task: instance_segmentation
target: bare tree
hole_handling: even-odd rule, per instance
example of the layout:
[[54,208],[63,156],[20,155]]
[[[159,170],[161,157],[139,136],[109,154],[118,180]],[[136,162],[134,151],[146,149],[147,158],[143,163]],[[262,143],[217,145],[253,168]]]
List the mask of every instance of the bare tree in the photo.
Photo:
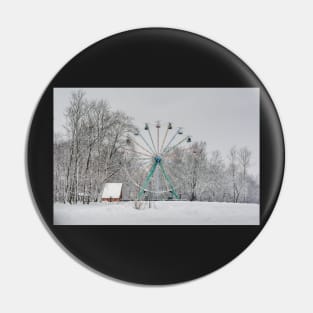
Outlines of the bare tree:
[[212,152],[208,164],[208,179],[207,177],[208,182],[207,186],[208,200],[215,201],[225,201],[227,198],[227,191],[226,176],[225,169],[226,171],[225,163],[220,152],[216,150]]
[[[121,169],[123,161],[123,156],[124,152],[123,147],[128,132],[133,129],[132,121],[127,115],[121,112],[112,112],[107,103],[103,100],[95,100],[89,101],[82,90],[78,90],[72,94],[69,100],[69,105],[65,110],[65,120],[66,138],[64,142],[56,139],[54,146],[55,149],[54,154],[55,161],[54,170],[54,179],[55,201],[62,201],[73,203],[80,201],[87,204],[91,201],[97,201],[100,199],[103,186],[107,181],[113,179]],[[60,192],[64,189],[63,196]]]
[[246,202],[247,198],[247,174],[248,168],[250,165],[251,151],[246,147],[244,147],[240,149],[238,155],[238,159],[241,169],[242,188],[243,196],[243,201]]
[[78,92],[73,92],[70,101],[70,106],[66,110],[65,115],[67,123],[65,127],[68,133],[70,140],[70,151],[68,163],[67,167],[66,184],[65,190],[66,194],[66,198],[69,203],[77,202],[78,175],[79,152],[80,150],[80,137],[82,130],[82,119],[85,113],[86,105],[84,99],[85,93],[81,90],[76,91]]
[[229,169],[228,169],[230,176],[231,180],[230,180],[232,188],[232,202],[238,202],[241,190],[239,182],[238,153],[236,147],[232,147],[230,151],[228,156],[229,162]]
[[186,182],[185,187],[186,185],[189,195],[190,202],[191,201],[197,200],[200,196],[204,189],[204,182],[207,175],[207,165],[206,144],[203,142],[194,142],[190,150],[186,153],[184,162],[185,172],[185,178]]

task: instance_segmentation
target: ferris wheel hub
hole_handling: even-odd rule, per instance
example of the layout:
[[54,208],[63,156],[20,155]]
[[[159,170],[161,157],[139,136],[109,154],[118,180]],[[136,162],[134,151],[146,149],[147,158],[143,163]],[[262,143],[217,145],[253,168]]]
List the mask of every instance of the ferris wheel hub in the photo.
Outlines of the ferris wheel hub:
[[157,155],[156,155],[154,159],[156,163],[160,163],[162,159],[161,156]]

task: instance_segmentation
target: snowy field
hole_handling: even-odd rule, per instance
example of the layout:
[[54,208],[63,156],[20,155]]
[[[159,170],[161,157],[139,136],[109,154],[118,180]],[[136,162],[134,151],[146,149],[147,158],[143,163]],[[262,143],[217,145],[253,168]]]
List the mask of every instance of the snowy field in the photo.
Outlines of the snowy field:
[[189,201],[157,201],[151,203],[151,208],[148,207],[148,203],[144,203],[144,207],[140,209],[135,209],[134,202],[106,203],[94,203],[87,205],[80,204],[76,205],[54,203],[54,224],[57,225],[259,225],[259,204],[226,203]]

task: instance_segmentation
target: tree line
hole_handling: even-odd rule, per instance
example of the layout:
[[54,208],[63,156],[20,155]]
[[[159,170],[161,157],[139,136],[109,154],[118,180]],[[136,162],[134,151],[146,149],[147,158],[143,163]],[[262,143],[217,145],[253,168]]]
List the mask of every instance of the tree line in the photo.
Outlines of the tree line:
[[[106,101],[102,100],[89,100],[82,89],[72,93],[64,113],[65,117],[64,134],[54,134],[54,201],[73,203],[81,202],[86,204],[100,201],[104,184],[108,182],[123,182],[123,198],[127,200],[135,200],[146,173],[135,155],[131,158],[125,154],[128,135],[134,132],[135,127],[132,119],[123,112],[111,110]],[[251,151],[245,147],[240,148],[232,147],[225,160],[219,151],[214,151],[208,155],[205,142],[194,142],[188,149],[176,148],[165,165],[181,198],[186,200],[238,202],[259,202],[259,179],[249,173],[251,162]],[[163,194],[155,195],[147,193],[146,198],[163,200],[169,198],[169,194]],[[160,178],[156,183],[167,184]]]

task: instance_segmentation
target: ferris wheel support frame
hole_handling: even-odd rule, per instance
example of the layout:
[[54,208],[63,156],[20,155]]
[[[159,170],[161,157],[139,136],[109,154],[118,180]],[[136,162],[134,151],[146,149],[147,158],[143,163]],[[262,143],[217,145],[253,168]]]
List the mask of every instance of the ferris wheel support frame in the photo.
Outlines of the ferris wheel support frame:
[[138,200],[141,200],[145,193],[149,183],[150,182],[157,167],[158,166],[160,167],[162,175],[166,180],[167,181],[170,188],[170,191],[175,198],[178,199],[179,199],[179,197],[170,178],[166,172],[163,166],[162,162],[162,158],[158,156],[156,156],[153,164],[149,171],[148,175],[147,175],[141,188],[138,194]]

